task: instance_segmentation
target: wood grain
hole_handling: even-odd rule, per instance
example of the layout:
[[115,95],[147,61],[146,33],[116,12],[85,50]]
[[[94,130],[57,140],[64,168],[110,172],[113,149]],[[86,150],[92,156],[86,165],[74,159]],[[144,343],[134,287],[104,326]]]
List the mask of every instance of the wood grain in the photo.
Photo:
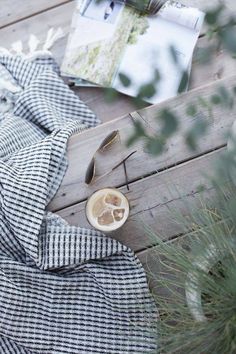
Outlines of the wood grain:
[[[205,197],[211,193],[211,189],[209,181],[202,173],[208,171],[209,174],[211,167],[216,162],[222,152],[222,149],[216,151],[151,176],[132,183],[131,182],[129,191],[124,187],[119,189],[125,194],[129,200],[131,209],[129,218],[125,225],[119,230],[110,235],[137,252],[156,243],[155,238],[151,238],[144,230],[144,223],[153,229],[161,238],[166,240],[175,237],[183,232],[183,228],[173,218],[173,213],[181,212],[183,215],[187,215],[192,208],[200,204],[199,191],[199,186],[205,185],[206,190]],[[72,225],[87,227],[91,227],[86,219],[85,212],[85,202],[81,202],[73,206],[56,212]]]
[[[27,50],[27,45],[29,38],[30,34],[35,34],[42,44],[45,41],[48,30],[52,27],[56,28],[60,27],[64,30],[65,34],[68,34],[70,27],[71,17],[75,7],[75,1],[71,1],[65,4],[48,10],[32,17],[20,21],[16,23],[1,29],[0,32],[0,46],[4,47],[8,49],[11,47],[11,44],[21,39],[25,50]],[[67,39],[66,37],[59,41],[58,42],[58,46],[55,46],[55,50],[56,50],[60,58],[63,56],[63,52],[66,44]],[[33,1],[27,3],[40,3],[41,1]],[[52,0],[52,4],[56,1]],[[17,12],[16,9],[13,11]]]
[[[90,160],[101,142],[105,138],[107,134],[115,129],[119,129],[120,135],[121,143],[116,143],[105,153],[98,156],[97,161],[98,175],[110,170],[115,164],[132,151],[138,150],[127,162],[128,176],[130,181],[136,180],[148,175],[193,158],[208,151],[218,148],[226,143],[226,139],[225,134],[231,126],[235,118],[235,114],[234,110],[226,111],[220,106],[215,108],[211,119],[207,118],[209,114],[206,108],[201,108],[201,115],[205,116],[209,121],[209,129],[207,135],[201,138],[198,151],[192,151],[185,145],[183,137],[186,132],[198,118],[197,116],[191,118],[186,115],[186,108],[189,103],[196,102],[201,95],[206,99],[210,97],[217,87],[225,85],[229,88],[235,87],[235,75],[229,78],[220,80],[213,84],[202,87],[191,91],[176,98],[159,105],[149,107],[127,116],[125,116],[79,134],[72,136],[69,142],[68,151],[69,167],[59,190],[49,207],[52,210],[58,210],[79,202],[85,200],[93,191],[106,186],[111,186],[115,187],[125,185],[125,180],[124,173],[121,167],[109,175],[88,187],[84,182],[85,173]],[[175,111],[179,118],[180,131],[169,140],[167,151],[160,156],[156,158],[146,152],[142,141],[139,141],[129,149],[124,146],[125,142],[133,130],[133,120],[140,120],[151,133],[158,132],[160,125],[158,125],[156,118],[158,114],[165,106]]]
[[236,74],[236,60],[231,55],[221,48],[216,50],[212,53],[212,59],[209,63],[203,64],[199,61],[199,54],[198,54],[200,50],[209,48],[210,45],[216,47],[217,47],[217,43],[215,39],[209,40],[206,36],[199,39],[193,55],[192,68],[190,80],[189,90],[208,84],[215,82],[216,80],[224,78]]
[[[112,102],[108,102],[105,97],[104,90],[101,88],[91,88],[81,87],[72,90],[97,114],[103,123],[110,121],[116,118],[121,117],[130,113],[136,110],[137,106],[132,98],[126,95],[122,94],[118,94],[117,99]],[[143,103],[143,108],[148,106],[151,104]]]
[[21,0],[19,5],[19,0],[1,0],[0,23],[0,29],[14,23],[30,17],[59,5],[64,4],[71,0],[41,0],[37,1],[27,0]]

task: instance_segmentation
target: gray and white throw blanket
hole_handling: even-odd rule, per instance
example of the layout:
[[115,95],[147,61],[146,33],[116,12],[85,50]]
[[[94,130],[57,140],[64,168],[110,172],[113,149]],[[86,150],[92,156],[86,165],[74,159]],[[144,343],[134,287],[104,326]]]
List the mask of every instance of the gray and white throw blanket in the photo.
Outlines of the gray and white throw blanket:
[[59,187],[67,166],[65,155],[68,138],[74,133],[99,123],[95,116],[62,81],[59,77],[57,67],[52,58],[42,58],[32,61],[8,55],[0,55],[0,90],[1,94],[0,113],[1,126],[0,131],[0,354],[25,354],[38,353],[49,354],[118,353],[145,353],[156,352],[156,342],[154,332],[154,322],[156,318],[156,309],[146,283],[145,274],[140,263],[130,249],[116,241],[98,232],[71,226],[58,216],[46,211],[46,207]]

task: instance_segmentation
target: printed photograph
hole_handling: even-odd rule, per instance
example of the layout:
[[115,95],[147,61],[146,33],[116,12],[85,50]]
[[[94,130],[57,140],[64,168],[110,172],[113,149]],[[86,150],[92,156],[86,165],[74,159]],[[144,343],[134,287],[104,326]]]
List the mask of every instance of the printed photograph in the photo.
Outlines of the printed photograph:
[[[148,20],[146,16],[141,16],[138,11],[121,3],[115,3],[109,0],[98,3],[96,0],[86,2],[85,6],[81,6],[76,13],[75,23],[78,24],[71,35],[71,40],[64,59],[63,67],[63,71],[72,76],[76,76],[94,83],[104,86],[111,86],[115,75],[119,69],[119,66],[128,45],[132,45],[136,43],[139,37],[145,33],[148,27]],[[76,41],[72,40],[76,37]]]
[[81,12],[82,16],[89,18],[93,20],[111,23],[115,23],[124,6],[124,4],[119,3],[116,1],[101,1],[99,2],[95,0],[89,0],[86,5],[84,10]]

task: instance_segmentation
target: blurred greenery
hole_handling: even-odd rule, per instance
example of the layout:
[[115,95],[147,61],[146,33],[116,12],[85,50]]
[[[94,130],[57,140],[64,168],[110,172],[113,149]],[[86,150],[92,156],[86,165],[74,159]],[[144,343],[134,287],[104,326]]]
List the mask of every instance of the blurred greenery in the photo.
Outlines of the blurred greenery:
[[[236,58],[236,19],[232,16],[225,16],[225,12],[226,8],[222,0],[217,7],[206,12],[205,18],[206,32],[206,36],[209,40],[209,46],[196,49],[196,60],[202,65],[210,65],[214,58],[218,53],[221,48],[228,52],[231,56]],[[210,119],[214,119],[213,111],[215,106],[221,106],[225,109],[233,110],[236,92],[236,85],[233,91],[221,85],[209,98],[199,97],[194,102],[190,102],[186,110],[186,116],[196,118],[194,123],[188,132],[184,134],[185,144],[192,150],[197,150],[199,138],[203,137],[207,133]],[[135,123],[133,132],[126,144],[130,145],[136,141],[142,139],[149,153],[155,156],[159,155],[164,151],[163,147],[168,143],[168,139],[170,138],[181,129],[180,118],[174,111],[168,108],[168,103],[166,109],[157,115],[156,126],[156,133],[150,135],[146,128],[140,124]],[[138,110],[143,107],[145,99],[149,99],[153,97],[158,89],[157,83],[162,82],[158,68],[154,68],[152,80],[141,86],[138,91],[137,96],[132,99]],[[181,75],[181,79],[179,84],[178,93],[186,92],[189,80],[189,72],[183,71]],[[176,66],[176,70],[181,70],[174,46],[170,46],[170,54]],[[121,84],[126,87],[131,86],[131,80],[127,75],[121,74],[119,76]],[[113,89],[106,89],[106,95],[110,101],[117,98]],[[201,110],[203,109],[208,111],[208,117],[203,117]],[[159,129],[163,124],[164,120],[164,128]],[[214,38],[214,45],[211,43]]]
[[[179,243],[162,242],[163,236],[157,235],[146,225],[146,234],[153,239],[158,246],[154,256],[162,271],[148,275],[159,288],[166,289],[169,295],[156,291],[154,295],[160,314],[160,318],[154,326],[159,348],[158,353],[217,354],[236,354],[236,237],[236,189],[234,183],[236,176],[236,145],[234,135],[229,131],[228,136],[231,143],[231,148],[223,154],[212,168],[214,172],[207,180],[210,186],[214,187],[214,197],[206,200],[206,194],[212,187],[199,186],[199,206],[194,211],[192,206],[188,206],[186,199],[182,201],[189,211],[188,216],[176,215],[176,211],[170,211],[170,220],[176,218],[176,222],[182,227],[184,236]],[[184,113],[186,118],[191,118],[192,123],[182,127],[187,122],[176,113],[174,109],[170,109],[167,103],[165,108],[160,110],[156,117],[156,127],[152,123],[152,131],[148,130],[145,124],[138,120],[134,122],[134,129],[127,142],[129,146],[140,140],[143,141],[145,150],[154,157],[162,154],[174,134],[182,134],[186,145],[190,149],[197,152],[200,148],[199,144],[200,138],[207,135],[209,126],[214,120],[215,107],[220,108],[227,114],[234,108],[236,92],[236,84],[233,90],[219,84],[218,88],[208,97],[199,96],[194,98],[187,106]],[[232,57],[236,59],[236,23],[232,15],[225,17],[225,6],[222,1],[220,5],[206,13],[205,24],[207,28],[206,37],[209,41],[209,46],[205,48],[199,48],[196,52],[196,60],[202,65],[210,65],[221,48],[229,53]],[[156,93],[156,84],[162,81],[157,68],[151,82],[147,83],[141,87],[134,101],[138,109],[142,105],[143,100],[150,98]],[[205,264],[212,246],[220,259],[211,265],[210,271],[204,272],[202,266],[195,266],[199,260]],[[178,93],[186,91],[189,80],[189,72],[182,72],[182,78],[179,85]],[[198,292],[201,300],[200,304],[192,302],[185,296],[190,287],[190,293]],[[170,47],[170,53],[177,70],[181,70],[174,47]],[[201,321],[194,317],[194,309],[205,316],[205,320]],[[121,83],[125,85],[131,85],[129,78],[120,76]]]
[[[195,199],[199,199],[195,208],[189,203],[187,198],[183,198],[184,209],[189,211],[186,217],[179,210],[170,210],[170,219],[183,229],[180,238],[166,242],[162,241],[165,235],[158,235],[150,229],[148,225],[143,225],[147,235],[158,246],[153,254],[154,262],[160,270],[156,272],[149,271],[149,277],[157,287],[154,295],[159,311],[160,317],[153,327],[159,347],[158,353],[201,354],[236,354],[236,189],[236,143],[234,134],[231,128],[227,135],[229,146],[219,157],[210,169],[211,175],[206,178],[206,185],[199,185]],[[199,96],[193,97],[183,112],[184,117],[179,116],[174,109],[170,109],[167,102],[166,107],[159,110],[150,132],[143,121],[135,120],[132,133],[127,142],[128,147],[140,140],[144,142],[144,150],[155,157],[163,153],[170,139],[176,134],[181,134],[187,147],[197,153],[200,149],[200,139],[207,135],[210,124],[213,124],[215,108],[220,109],[226,115],[235,109],[236,83],[234,88],[230,89],[220,84],[208,97]],[[206,37],[209,41],[209,46],[196,49],[196,60],[202,65],[210,65],[221,49],[228,53],[232,58],[236,59],[236,19],[230,14],[225,15],[226,8],[222,0],[217,7],[206,12],[205,20],[206,32]],[[159,72],[155,67],[153,79],[141,87],[134,102],[138,108],[142,107],[144,99],[151,98],[156,92],[156,85],[162,81]],[[181,79],[178,92],[182,94],[187,88],[189,77],[188,72],[181,72]],[[174,47],[170,47],[170,53],[177,70],[181,70]],[[125,86],[130,86],[131,80],[126,76],[120,75],[120,81]],[[208,270],[203,268],[209,263]],[[159,289],[165,289],[164,295]],[[212,257],[212,265],[208,262]]]
[[[148,270],[148,276],[153,285],[153,295],[158,307],[160,317],[158,322],[153,326],[159,348],[157,353],[218,354],[234,354],[236,350],[236,237],[236,188],[233,182],[236,169],[235,155],[236,151],[235,146],[230,152],[225,151],[216,163],[214,175],[208,179],[207,186],[200,186],[195,197],[195,204],[189,201],[189,195],[180,198],[181,208],[189,211],[185,216],[181,211],[169,209],[169,221],[178,226],[181,236],[174,240],[164,241],[165,235],[156,233],[147,225],[143,225],[145,232],[158,246],[153,249],[150,264],[154,261],[158,269],[158,274],[153,266]],[[214,195],[211,191],[211,185],[215,186]]]

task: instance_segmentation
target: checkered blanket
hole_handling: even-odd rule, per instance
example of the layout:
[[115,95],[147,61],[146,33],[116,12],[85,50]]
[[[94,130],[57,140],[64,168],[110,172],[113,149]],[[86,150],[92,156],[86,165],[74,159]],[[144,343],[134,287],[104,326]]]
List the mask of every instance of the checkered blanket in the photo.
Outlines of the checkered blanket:
[[71,226],[58,216],[46,211],[46,207],[58,189],[67,167],[65,155],[67,141],[71,134],[96,125],[99,121],[84,103],[80,101],[58,76],[58,69],[51,57],[38,59],[33,62],[16,57],[1,54],[0,62],[0,188],[0,352],[4,354],[27,354],[38,353],[49,354],[118,353],[145,353],[156,352],[156,341],[153,334],[153,322],[156,317],[156,309],[147,287],[145,275],[141,265],[131,250],[125,246],[99,232]]

